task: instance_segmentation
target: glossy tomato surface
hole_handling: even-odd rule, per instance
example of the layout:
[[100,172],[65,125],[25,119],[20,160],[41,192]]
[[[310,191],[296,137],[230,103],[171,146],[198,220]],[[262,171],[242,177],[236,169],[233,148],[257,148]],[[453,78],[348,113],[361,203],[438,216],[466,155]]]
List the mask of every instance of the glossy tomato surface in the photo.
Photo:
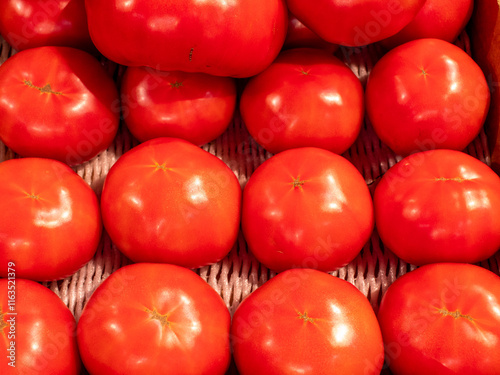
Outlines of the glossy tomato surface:
[[373,43],[389,37],[397,33],[413,19],[426,0],[353,0],[349,1],[339,0],[316,0],[313,5],[309,0],[287,0],[288,9],[304,24],[323,39],[329,42],[347,46],[361,46]]
[[0,372],[5,375],[24,374],[28,375],[53,374],[78,375],[81,367],[76,338],[76,322],[71,312],[56,294],[47,288],[33,281],[17,278],[17,268],[22,264],[6,262],[1,267],[12,271],[10,278],[0,279],[0,329],[2,336],[0,343],[0,348],[3,354],[0,364]]
[[90,34],[97,48],[108,58],[121,64],[129,66],[146,66],[165,71],[173,71],[200,72],[220,76],[249,77],[262,71],[273,61],[281,49],[286,35],[287,19],[287,11],[283,0],[240,0],[222,1],[176,0],[142,1],[119,0],[115,1],[86,0],[86,5]]
[[0,68],[0,139],[11,149],[22,156],[41,157],[56,159],[71,165],[79,164],[92,158],[108,147],[113,140],[118,128],[119,114],[119,102],[118,93],[113,81],[95,58],[85,52],[70,47],[39,47],[20,52],[7,60]]
[[372,202],[371,197],[364,179],[354,166],[342,157],[325,150],[314,148],[301,148],[282,152],[267,160],[253,173],[243,192],[242,229],[250,249],[257,259],[267,267],[278,272],[291,268],[313,268],[325,271],[330,271],[348,264],[360,251],[371,235],[374,223]]
[[[90,187],[66,165],[54,160],[33,158],[7,160],[0,164],[0,213],[0,264],[7,264],[10,260],[16,263],[16,277],[44,281],[61,279],[74,273],[93,257],[100,239],[102,227],[97,197]],[[7,267],[0,267],[0,277],[7,276]]]
[[485,120],[489,108],[490,96],[487,82],[479,66],[462,50],[456,46],[438,39],[422,39],[407,43],[394,49],[388,53],[376,64],[369,77],[366,90],[366,102],[367,114],[379,138],[395,152],[404,155],[419,151],[440,148],[462,150],[477,136]]
[[425,38],[435,38],[453,42],[464,28],[468,22],[472,14],[474,4],[474,0],[426,0],[423,6],[412,21],[405,28],[395,35],[382,41],[381,44],[388,48],[392,48],[396,46],[413,40]]
[[338,45],[326,42],[313,32],[294,16],[293,14],[289,13],[288,16],[288,27],[283,49],[300,48],[306,48],[306,47],[323,49],[331,53],[336,52]]
[[115,272],[98,287],[85,307],[78,324],[78,344],[85,367],[94,375],[128,374],[147,375],[154,373],[192,375],[204,374],[211,375],[223,375],[228,368],[230,359],[229,335],[230,323],[230,314],[220,296],[205,282],[191,270],[172,265],[143,263],[126,266]]
[[395,375],[426,374],[475,374],[479,375],[496,374],[500,366],[500,277],[492,272],[471,264],[450,264],[442,263],[424,266],[401,277],[390,286],[382,300],[378,316],[386,348],[387,360]]
[[271,66],[250,81],[245,88],[242,95],[240,105],[242,117],[252,137],[270,152],[277,153],[288,149],[308,146],[323,148],[339,154],[347,150],[355,141],[361,128],[364,113],[363,90],[360,81],[344,63],[324,51],[312,49],[295,49],[283,52]]
[[234,359],[241,375],[268,374],[305,374],[318,375],[329,374],[362,375],[379,374],[383,364],[384,352],[380,330],[376,317],[367,299],[352,284],[325,273],[314,270],[289,270],[279,274],[257,289],[241,303],[234,314],[231,329],[231,334]]
[[162,72],[147,68],[129,67],[124,75],[121,87],[121,96],[123,107],[123,116],[128,128],[135,137],[142,142],[151,139],[161,137],[174,137],[187,140],[197,145],[202,145],[211,141],[221,135],[230,123],[234,112],[236,101],[236,86],[233,78],[212,76],[204,73]]
[[389,170],[380,181],[375,191],[374,198],[376,225],[382,241],[403,260],[416,265],[440,262],[462,262],[473,263],[488,258],[500,248],[500,178],[486,165],[469,155],[454,150],[434,150],[415,154],[404,159]]
[[241,189],[236,177],[226,164],[216,157],[186,141],[173,138],[157,138],[144,143],[132,149],[122,156],[110,170],[105,181],[101,198],[102,213],[104,225],[112,240],[125,255],[135,262],[154,262],[171,263],[193,268],[217,262],[227,254],[236,240],[240,222]]
[[17,50],[45,46],[63,46],[79,48],[89,51],[95,50],[89,34],[84,0],[56,0],[44,1],[22,0],[5,0],[0,2],[0,33],[9,44]]

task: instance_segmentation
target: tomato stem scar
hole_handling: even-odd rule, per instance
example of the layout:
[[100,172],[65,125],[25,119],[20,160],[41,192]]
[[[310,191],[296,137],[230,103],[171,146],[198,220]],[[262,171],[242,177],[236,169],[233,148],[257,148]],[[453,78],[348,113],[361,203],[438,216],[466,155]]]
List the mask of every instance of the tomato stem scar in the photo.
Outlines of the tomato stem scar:
[[429,75],[428,74],[424,68],[420,68],[421,72],[421,75],[425,76]]
[[50,84],[46,84],[45,86],[41,87],[35,85],[30,81],[28,80],[24,80],[24,84],[29,87],[32,88],[34,88],[38,90],[42,93],[45,93],[57,95],[62,95],[62,92],[53,91]]
[[314,324],[316,319],[314,318],[309,317],[307,311],[303,312],[305,313],[299,313],[301,312],[297,311],[298,317],[296,318],[304,320],[306,322],[312,323]]
[[40,199],[39,195],[32,194],[26,193],[25,193],[27,197],[32,198],[30,199],[38,200]]
[[148,308],[145,308],[145,311],[151,314],[150,319],[153,320],[158,320],[162,326],[163,328],[166,324],[167,327],[170,327],[171,322],[168,319],[168,313],[163,315],[157,312],[156,308],[153,308],[153,310],[149,310]]
[[437,181],[454,181],[459,182],[470,181],[470,179],[465,179],[460,177],[452,178],[448,178],[441,177],[434,179]]
[[461,313],[457,310],[453,312],[451,312],[445,308],[440,309],[436,308],[438,312],[444,316],[450,316],[456,319],[460,318],[464,318],[473,322],[475,320],[469,315],[465,315]]
[[194,49],[195,48],[191,48],[189,54],[189,61],[192,61],[192,57]]
[[304,180],[300,180],[300,176],[297,176],[297,178],[295,178],[291,184],[292,184],[294,188],[298,188],[296,187],[302,188],[302,184],[303,186],[306,181]]
[[176,81],[172,83],[170,83],[170,86],[173,88],[178,88],[183,86],[183,82],[180,82]]
[[166,167],[166,163],[160,164],[158,162],[154,162],[155,171],[157,171],[161,169],[161,170],[166,171],[169,169]]

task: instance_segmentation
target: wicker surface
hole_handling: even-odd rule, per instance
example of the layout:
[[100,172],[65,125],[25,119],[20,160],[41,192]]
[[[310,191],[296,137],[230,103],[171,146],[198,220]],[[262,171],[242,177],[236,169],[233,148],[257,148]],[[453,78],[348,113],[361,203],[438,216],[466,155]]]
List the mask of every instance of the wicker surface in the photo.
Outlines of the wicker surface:
[[[250,253],[241,233],[237,242],[227,257],[216,264],[196,270],[221,296],[232,313],[244,297],[261,285],[275,274],[258,263]],[[400,260],[384,247],[375,231],[371,239],[353,262],[332,274],[350,282],[369,298],[375,310],[377,310],[380,299],[387,288],[395,279],[415,268]],[[116,249],[105,232],[99,247],[93,259],[72,276],[64,280],[45,284],[60,297],[78,319],[86,302],[98,286],[112,273],[130,262]],[[254,170],[265,160],[271,156],[251,139],[237,112],[234,120],[226,132],[220,138],[202,147],[225,161],[232,169],[243,187]],[[374,181],[401,159],[378,140],[369,123],[365,122],[364,128],[356,142],[344,155],[360,170],[373,193]],[[137,144],[123,124],[114,142],[108,149],[92,160],[75,168],[76,172],[99,194],[105,177],[113,163],[125,152]],[[337,53],[364,83],[370,71],[381,52],[375,45],[359,49],[340,49]],[[467,149],[468,153],[489,164],[491,160],[487,151],[485,134],[482,132]],[[500,252],[480,265],[499,274]],[[103,60],[104,65],[119,83],[124,68]],[[0,63],[4,62],[14,51],[2,40],[0,55]],[[0,162],[17,156],[0,143]],[[470,53],[469,39],[464,32],[456,43]],[[70,243],[67,251],[71,251]]]

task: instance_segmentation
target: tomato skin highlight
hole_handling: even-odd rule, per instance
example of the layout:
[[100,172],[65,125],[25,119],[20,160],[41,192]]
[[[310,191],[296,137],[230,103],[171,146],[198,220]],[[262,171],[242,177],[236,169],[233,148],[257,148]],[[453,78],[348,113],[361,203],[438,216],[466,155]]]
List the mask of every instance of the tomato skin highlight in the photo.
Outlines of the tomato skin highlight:
[[167,374],[193,374],[221,375],[226,372],[230,361],[230,346],[229,342],[230,314],[220,296],[196,274],[190,270],[175,265],[139,263],[123,267],[112,274],[97,288],[85,307],[78,324],[78,344],[85,367],[94,375],[134,373],[138,375],[156,373]]
[[331,271],[347,264],[355,258],[370,237],[374,223],[372,200],[364,179],[354,166],[342,157],[325,150],[314,148],[300,148],[282,152],[267,160],[253,173],[246,186],[243,193],[242,224],[243,233],[251,251],[259,261],[267,267],[278,272],[292,268],[312,268],[324,271]]
[[109,2],[98,0],[85,0],[90,34],[96,46],[103,55],[120,64],[130,66],[148,66],[156,70],[171,71],[200,72],[219,76],[250,77],[264,70],[275,58],[281,49],[286,35],[287,21],[287,9],[283,0],[237,0],[231,1],[163,0],[152,2],[131,2],[124,0]]
[[387,38],[397,33],[411,21],[425,2],[425,0],[399,0],[395,1],[379,0],[351,0],[347,2],[342,0],[317,0],[312,7],[308,0],[288,0],[287,4],[290,11],[305,25],[320,37],[328,42],[346,46],[357,47],[370,44]]
[[365,93],[367,114],[378,137],[396,153],[404,156],[416,152],[434,149],[452,149],[462,151],[479,134],[487,115],[490,102],[490,95],[487,82],[481,69],[468,54],[456,46],[438,39],[421,39],[406,43],[388,52],[375,66],[369,76]]
[[5,0],[0,3],[0,34],[12,47],[19,51],[31,48],[46,46],[64,46],[78,48],[92,53],[96,51],[89,34],[84,0],[60,0],[42,1],[20,0]]
[[435,38],[444,40],[453,43],[468,23],[473,11],[474,0],[426,0],[423,6],[411,22],[397,34],[382,41],[381,44],[387,48],[392,48],[412,40],[427,38]]
[[[64,278],[73,274],[94,256],[101,238],[102,226],[98,200],[95,193],[77,174],[66,165],[55,160],[35,158],[5,160],[0,165],[0,213],[0,263],[6,264],[10,261],[16,262],[16,277],[42,281],[50,281]],[[7,267],[0,267],[0,277],[7,277]]]
[[[5,375],[11,375],[24,374],[28,375],[49,374],[55,374],[76,375],[80,374],[81,364],[76,339],[76,324],[75,319],[71,312],[56,294],[47,288],[33,281],[15,277],[0,279],[0,328],[1,332],[0,349],[4,355],[0,364],[0,372]],[[16,263],[12,268],[16,274],[21,263]],[[7,268],[8,264],[6,262],[2,268]]]
[[339,154],[344,152],[354,143],[361,129],[364,112],[364,95],[361,83],[351,70],[340,60],[324,51],[308,48],[285,50],[266,70],[250,80],[241,95],[240,108],[243,120],[253,138],[271,153],[277,153],[291,148],[308,147],[320,147]]
[[433,150],[411,155],[392,167],[381,179],[375,190],[374,196],[375,218],[378,232],[383,243],[399,257],[407,262],[417,265],[441,262],[458,262],[475,263],[492,256],[500,247],[500,178],[485,164],[467,154],[452,150]]
[[112,240],[125,255],[135,262],[171,263],[191,268],[195,268],[214,263],[226,256],[235,242],[238,234],[241,205],[241,188],[237,179],[233,172],[226,164],[216,157],[186,141],[173,138],[157,138],[143,143],[124,154],[111,168],[104,183],[101,199],[101,206],[104,225]]
[[378,317],[386,346],[387,362],[395,375],[417,374],[495,374],[500,367],[500,277],[490,271],[474,265],[441,263],[423,266],[397,279],[388,289],[382,299]]
[[199,146],[214,140],[224,132],[232,120],[236,102],[236,85],[233,79],[226,77],[218,77],[200,73],[168,72],[161,72],[146,68],[129,67],[123,77],[121,88],[121,96],[123,103],[123,116],[129,130],[141,142],[160,137],[173,137],[187,140]]
[[15,152],[25,157],[41,157],[55,159],[71,165],[77,165],[89,160],[108,147],[112,142],[118,129],[119,117],[119,96],[114,82],[97,60],[88,53],[70,47],[40,47],[22,51],[11,57],[0,66],[0,116],[3,120],[0,124],[0,139]]
[[295,269],[282,272],[264,284],[246,298],[238,307],[234,314],[231,329],[233,355],[240,374],[333,374],[379,374],[383,364],[384,353],[381,332],[373,310],[367,299],[352,284],[322,272],[308,269]]

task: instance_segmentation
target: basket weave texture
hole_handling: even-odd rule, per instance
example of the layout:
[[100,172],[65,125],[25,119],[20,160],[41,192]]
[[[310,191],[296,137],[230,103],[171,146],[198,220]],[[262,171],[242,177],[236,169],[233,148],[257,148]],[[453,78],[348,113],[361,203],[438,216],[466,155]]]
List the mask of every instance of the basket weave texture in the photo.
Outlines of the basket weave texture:
[[[220,294],[232,314],[243,299],[275,274],[264,267],[250,253],[241,232],[238,240],[226,258],[216,264],[200,268],[196,272],[212,287]],[[331,273],[353,284],[369,299],[375,311],[377,311],[381,297],[392,282],[397,278],[415,268],[399,259],[384,247],[375,231],[359,255],[349,265]],[[116,248],[105,232],[94,258],[73,275],[63,280],[44,284],[56,293],[69,308],[78,320],[86,303],[96,288],[113,272],[130,262]],[[256,143],[250,136],[237,111],[233,120],[224,135],[202,147],[226,162],[236,175],[243,188],[253,171],[264,161],[272,156]],[[364,126],[356,142],[344,155],[362,173],[373,194],[374,182],[401,158],[395,154],[376,137],[369,123],[366,119]],[[100,195],[104,180],[110,168],[122,154],[138,144],[122,123],[114,143],[106,150],[90,161],[78,166],[73,169]],[[364,86],[371,69],[383,53],[375,44],[363,48],[342,48],[336,53],[352,70],[360,79]],[[489,165],[490,157],[487,147],[485,134],[483,130],[478,137],[467,147],[466,152]],[[118,85],[125,68],[103,59],[102,63],[110,74],[114,77]],[[480,265],[500,275],[500,251],[497,254]],[[1,39],[0,52],[0,64],[15,53],[5,41]],[[9,159],[17,157],[13,152],[0,142],[0,162]],[[470,54],[469,38],[464,31],[455,43]],[[67,250],[72,251],[70,242]]]

